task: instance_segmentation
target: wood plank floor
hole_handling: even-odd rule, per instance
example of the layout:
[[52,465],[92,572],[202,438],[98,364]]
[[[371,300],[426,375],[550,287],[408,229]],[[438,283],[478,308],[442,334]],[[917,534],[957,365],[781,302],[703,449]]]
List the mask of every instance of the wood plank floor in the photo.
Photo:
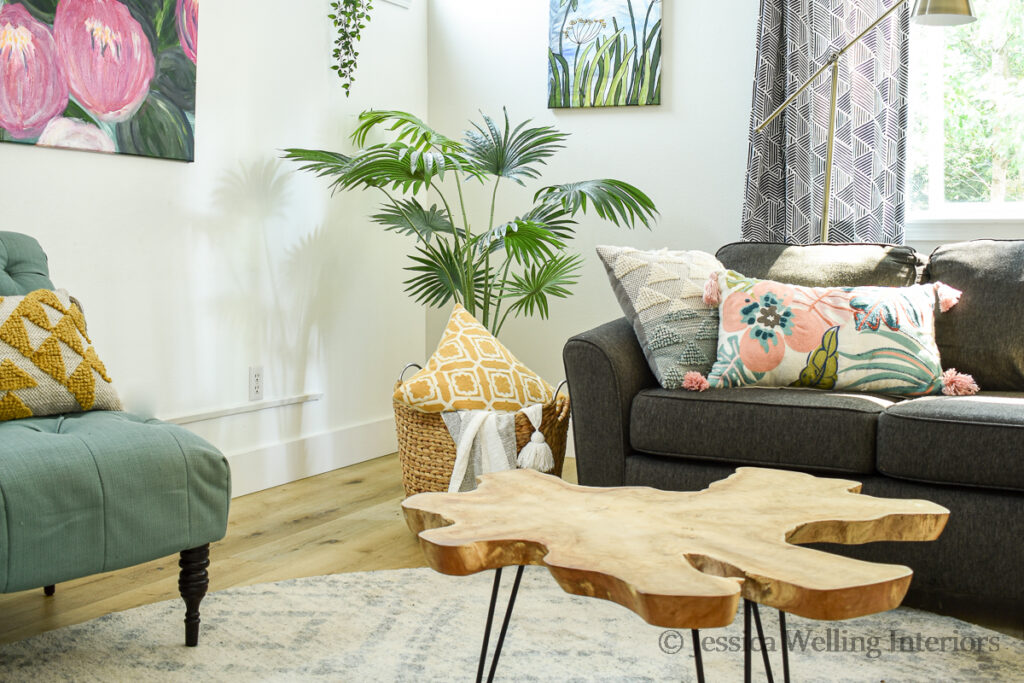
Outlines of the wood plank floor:
[[[399,507],[404,495],[397,455],[393,455],[233,499],[226,538],[211,547],[210,590],[324,574],[426,566],[417,542],[405,524]],[[177,587],[177,555],[133,567],[59,584],[54,597],[45,598],[41,589],[0,595],[0,643],[16,641],[50,630],[86,621],[112,612],[179,597]],[[566,459],[564,478],[575,483],[575,461]]]

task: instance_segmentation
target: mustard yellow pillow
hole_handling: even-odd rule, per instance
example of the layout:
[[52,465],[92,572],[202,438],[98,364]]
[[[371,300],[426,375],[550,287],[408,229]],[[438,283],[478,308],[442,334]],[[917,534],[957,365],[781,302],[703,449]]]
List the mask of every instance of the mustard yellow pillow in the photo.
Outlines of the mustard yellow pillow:
[[121,404],[108,376],[87,335],[85,319],[80,308],[71,302],[68,292],[40,289],[23,296],[0,297],[0,421],[91,410],[121,410]]
[[480,323],[458,303],[451,316],[438,347],[424,368],[400,385],[394,394],[394,398],[424,412],[486,409],[504,411],[516,411],[526,406],[548,402],[553,398],[554,390],[549,384],[519,361]]

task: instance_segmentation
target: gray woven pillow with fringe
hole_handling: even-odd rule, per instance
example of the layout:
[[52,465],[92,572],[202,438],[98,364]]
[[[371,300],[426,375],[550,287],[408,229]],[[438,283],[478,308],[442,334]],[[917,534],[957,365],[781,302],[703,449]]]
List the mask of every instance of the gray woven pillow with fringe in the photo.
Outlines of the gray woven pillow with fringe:
[[704,286],[711,273],[725,269],[713,255],[700,251],[641,251],[631,247],[597,246],[597,252],[605,267],[619,303],[626,317],[630,320],[649,365],[662,387],[669,389],[681,388],[686,372],[695,371],[707,376],[716,359],[718,332],[718,307],[703,302]]

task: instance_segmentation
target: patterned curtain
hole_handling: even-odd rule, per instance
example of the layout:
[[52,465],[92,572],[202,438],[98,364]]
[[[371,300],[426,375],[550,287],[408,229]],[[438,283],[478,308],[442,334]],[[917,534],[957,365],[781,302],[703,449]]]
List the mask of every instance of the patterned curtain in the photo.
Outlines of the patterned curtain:
[[[753,130],[831,56],[871,24],[898,0],[761,0],[748,166],[742,229],[743,239],[804,244],[820,240],[831,87],[828,71],[761,134]],[[907,110],[909,6],[908,2],[841,58],[829,242],[903,242]]]

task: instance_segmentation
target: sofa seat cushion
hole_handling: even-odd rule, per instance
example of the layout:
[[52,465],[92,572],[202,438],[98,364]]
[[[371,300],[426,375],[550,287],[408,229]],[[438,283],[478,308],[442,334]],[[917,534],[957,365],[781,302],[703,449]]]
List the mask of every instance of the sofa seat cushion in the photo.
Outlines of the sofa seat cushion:
[[0,559],[0,592],[13,592],[134,565],[218,540],[225,535],[230,493],[230,472],[225,458],[211,445],[183,428],[121,412],[92,412],[63,416],[17,420],[0,424]]
[[950,397],[944,396],[919,398],[892,406],[880,416],[877,463],[880,472],[889,476],[922,482],[951,484],[1024,491],[1024,392],[983,392],[973,396]]
[[653,389],[641,391],[633,400],[630,425],[631,445],[635,450],[658,455],[705,459],[736,464],[777,465],[847,473],[871,473],[875,471],[876,423],[880,414],[896,400],[871,394],[832,392],[807,389],[773,388],[733,388],[694,392]]

